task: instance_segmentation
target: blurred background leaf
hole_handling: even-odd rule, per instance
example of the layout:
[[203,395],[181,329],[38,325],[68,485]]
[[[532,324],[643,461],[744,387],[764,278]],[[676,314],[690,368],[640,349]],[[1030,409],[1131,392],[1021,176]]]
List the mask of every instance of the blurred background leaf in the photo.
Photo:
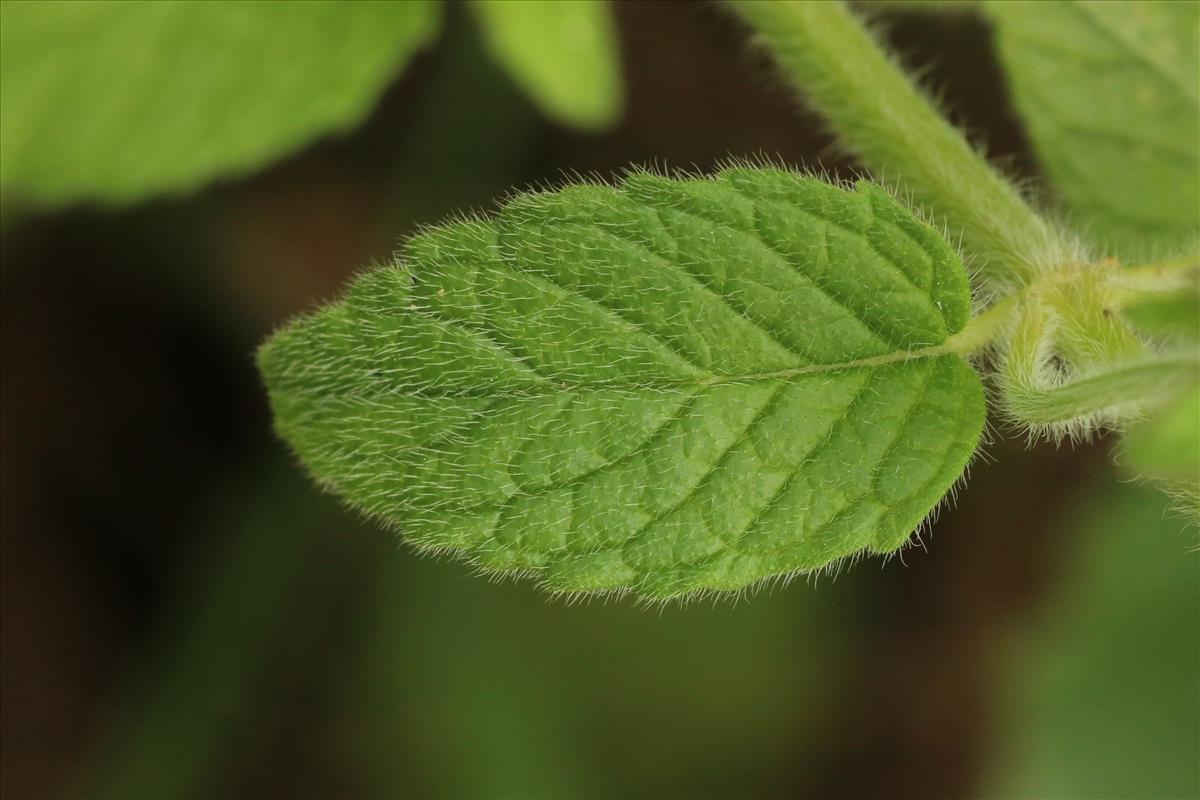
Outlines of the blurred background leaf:
[[471,0],[471,5],[480,21],[488,48],[495,60],[507,70],[514,81],[552,118],[590,131],[612,125],[621,110],[622,98],[619,51],[609,0],[560,0],[553,2],[538,0]]
[[[0,177],[6,208],[60,205],[80,201],[122,205],[158,194],[186,192],[214,179],[241,176],[329,134],[344,134],[365,119],[388,84],[438,32],[443,5],[435,0],[340,3],[322,0],[298,3],[166,0],[161,3],[51,0],[43,3],[5,3],[1,9],[0,72],[3,76]],[[473,2],[490,53],[546,115],[567,124],[594,131],[614,124],[622,108],[619,47],[610,4],[603,0],[563,0],[559,2]],[[459,105],[470,93],[442,98],[445,105]]]
[[331,132],[342,132],[358,124],[411,55],[435,34],[440,13],[432,0],[380,3],[187,2],[172,0],[159,3],[78,2],[4,3],[0,8],[0,71],[3,76],[0,179],[3,189],[40,205],[83,200],[120,204],[161,192],[190,190],[214,177],[243,174]]
[[1137,472],[1148,473],[1175,480],[1197,480],[1200,476],[1200,384],[1173,400],[1161,415],[1148,420],[1127,436],[1122,449],[1123,459],[1126,465]]
[[1156,296],[1143,298],[1123,308],[1122,313],[1134,327],[1154,338],[1170,342],[1191,343],[1200,342],[1200,285]]
[[1200,525],[1200,382],[1178,395],[1165,407],[1126,433],[1118,452],[1118,460],[1129,474],[1160,486],[1175,502],[1175,509]]
[[[1176,508],[1200,525],[1200,384],[1194,384],[1125,434],[1117,454],[1118,462],[1131,477],[1147,480],[1160,486],[1174,501]],[[1122,309],[1123,315],[1141,332],[1164,345],[1200,356],[1200,286],[1193,285],[1165,294],[1146,297]]]
[[1145,798],[1192,798],[1200,796],[1200,684],[1200,597],[1194,537],[1183,534],[1181,521],[1163,517],[1161,498],[1152,490],[1134,485],[1091,484],[1059,520],[1070,532],[1071,551],[1065,557],[1043,621],[1025,631],[1014,631],[1012,656],[997,668],[1005,703],[1002,727],[1005,731],[985,796],[1000,798],[1104,798],[1138,800]]
[[995,2],[986,6],[996,26],[997,46],[1013,96],[1051,185],[1088,236],[1127,260],[1172,256],[1172,249],[1195,240],[1200,224],[1200,55],[1200,3],[1153,0],[1121,3],[1054,0],[1050,2]]

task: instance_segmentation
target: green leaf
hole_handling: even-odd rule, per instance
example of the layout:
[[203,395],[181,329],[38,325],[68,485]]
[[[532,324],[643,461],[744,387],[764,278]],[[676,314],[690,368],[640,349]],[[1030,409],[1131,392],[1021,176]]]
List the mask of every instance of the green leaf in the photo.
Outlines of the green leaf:
[[1097,241],[1129,257],[1158,255],[1171,246],[1195,238],[1200,220],[1200,89],[1199,4],[1192,2],[997,2],[987,6],[995,23],[999,54],[1007,72],[1013,97],[1048,175],[1076,215]]
[[1129,433],[1123,447],[1123,460],[1131,469],[1148,474],[1200,483],[1200,384],[1194,384],[1189,391],[1184,392],[1159,413]]
[[980,437],[985,406],[979,377],[946,343],[968,320],[970,299],[965,270],[948,244],[876,186],[861,182],[853,192],[781,170],[729,169],[710,181],[631,175],[619,189],[587,184],[515,198],[494,221],[464,222],[436,229],[410,241],[403,261],[360,277],[345,300],[291,325],[268,342],[259,354],[279,430],[321,482],[423,548],[458,552],[489,570],[536,575],[547,588],[571,593],[631,588],[645,598],[667,598],[702,590],[736,590],[762,580],[822,568],[853,554],[896,551],[960,476]]
[[560,0],[553,2],[538,0],[474,0],[471,5],[480,21],[486,43],[493,57],[549,117],[574,126],[592,130],[603,129],[616,121],[622,106],[620,62],[615,23],[608,0]]
[[1048,531],[1045,559],[1053,577],[1037,605],[1045,608],[1043,619],[1022,618],[1004,638],[1003,661],[993,665],[996,682],[993,774],[975,797],[994,798],[1200,798],[1200,771],[1196,770],[1200,741],[1200,605],[1197,601],[1200,580],[1194,536],[1181,534],[1179,521],[1163,516],[1160,499],[1145,487],[1111,481],[1095,481]]
[[1153,337],[1170,342],[1200,342],[1200,287],[1191,287],[1158,296],[1142,298],[1125,306],[1121,311],[1126,320],[1137,329]]
[[0,30],[0,133],[3,139],[0,175],[2,190],[44,205],[83,200],[120,204],[167,191],[187,191],[217,177],[246,173],[299,148],[324,134],[348,129],[360,121],[417,48],[433,36],[438,22],[437,5],[421,0],[398,3],[154,2],[3,3]]
[[[1151,409],[1149,417],[1128,432],[1120,445],[1119,461],[1129,473],[1156,485],[1172,497],[1178,510],[1200,524],[1200,382],[1192,381],[1165,403]],[[1169,292],[1142,294],[1120,309],[1127,321],[1166,352],[1177,352],[1190,363],[1192,375],[1200,371],[1200,286],[1193,270],[1187,284]]]
[[1200,504],[1196,503],[1200,495],[1200,383],[1196,383],[1152,416],[1129,432],[1121,443],[1120,462],[1131,473],[1158,485],[1176,500],[1181,509],[1200,522]]

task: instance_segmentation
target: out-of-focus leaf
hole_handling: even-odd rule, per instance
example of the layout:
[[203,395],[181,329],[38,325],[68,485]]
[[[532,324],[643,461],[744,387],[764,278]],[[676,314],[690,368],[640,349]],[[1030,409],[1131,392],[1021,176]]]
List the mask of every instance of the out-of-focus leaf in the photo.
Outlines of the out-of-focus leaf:
[[[1193,384],[1164,406],[1152,409],[1149,418],[1128,432],[1121,443],[1119,461],[1129,472],[1158,486],[1174,499],[1177,508],[1200,523],[1200,384]],[[1122,308],[1122,313],[1133,326],[1163,347],[1187,354],[1194,360],[1200,360],[1200,285],[1191,285],[1166,294],[1147,296]]]
[[772,577],[819,569],[859,552],[893,553],[958,479],[981,434],[985,403],[978,375],[946,343],[968,320],[970,297],[965,270],[948,243],[880,188],[862,181],[854,192],[782,170],[737,168],[710,179],[676,180],[645,174],[631,175],[620,188],[584,185],[512,200],[496,220],[444,225],[412,240],[401,263],[362,276],[345,299],[278,332],[259,352],[278,428],[320,480],[361,509],[396,526],[417,546],[461,554],[491,571],[532,575],[560,592],[632,591],[655,600],[706,590],[734,591]]
[[1018,654],[999,668],[1006,681],[999,705],[1006,718],[997,771],[984,798],[1193,798],[1200,795],[1197,755],[1200,751],[1200,568],[1179,520],[1163,516],[1161,499],[1150,489],[1132,484],[1094,485],[1062,522],[1075,532],[1060,539],[1070,544],[1069,551],[1057,554],[1070,568],[1056,584],[1048,615],[1019,647]]
[[213,178],[244,173],[295,150],[326,133],[344,130],[359,122],[413,53],[436,32],[439,8],[430,0],[379,3],[175,2],[6,2],[0,5],[0,136],[0,188],[43,205],[83,200],[121,204],[161,192],[190,190]]
[[1200,481],[1200,384],[1179,397],[1159,414],[1132,431],[1126,439],[1123,450],[1125,464],[1134,469],[1165,477]]
[[1200,290],[1191,288],[1156,297],[1144,299],[1123,308],[1122,313],[1133,326],[1146,334],[1166,341],[1193,342],[1200,341]]
[[1162,485],[1165,491],[1178,500],[1185,511],[1195,512],[1195,498],[1200,496],[1200,384],[1196,384],[1166,407],[1128,433],[1121,445],[1120,463],[1135,474]]
[[1195,238],[1200,219],[1200,29],[1200,4],[1193,2],[1089,2],[1068,0],[1059,2],[995,2],[987,6],[996,27],[997,44],[1017,108],[1025,119],[1035,148],[1051,180],[1093,238],[1126,257],[1157,256],[1171,246]]
[[619,50],[610,3],[604,0],[473,0],[472,5],[481,24],[485,40],[493,56],[510,74],[516,83],[552,118],[583,129],[599,129],[612,125],[621,111],[622,91]]

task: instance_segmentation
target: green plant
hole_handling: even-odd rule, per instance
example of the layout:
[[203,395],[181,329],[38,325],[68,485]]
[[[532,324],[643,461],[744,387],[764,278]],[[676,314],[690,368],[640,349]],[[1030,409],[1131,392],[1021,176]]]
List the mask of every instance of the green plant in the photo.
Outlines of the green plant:
[[[856,14],[839,3],[733,0],[728,4],[871,176],[852,185],[771,165],[736,163],[708,177],[632,171],[614,186],[588,182],[512,197],[493,219],[464,219],[417,235],[391,265],[361,276],[343,300],[290,324],[258,353],[278,428],[320,483],[423,549],[460,554],[490,573],[526,574],[559,593],[631,592],[650,601],[730,591],[837,565],[846,558],[899,551],[962,477],[984,434],[986,405],[1005,429],[1056,440],[1086,438],[1108,428],[1123,436],[1118,456],[1135,475],[1158,483],[1182,506],[1200,515],[1200,164],[1198,7],[1195,3],[954,3],[990,18],[1013,97],[1057,199],[1038,203],[986,160],[905,74]],[[4,189],[36,202],[127,201],[253,167],[363,116],[388,75],[434,32],[434,4],[356,4],[342,22],[362,34],[361,47],[311,51],[319,114],[274,117],[259,95],[245,98],[288,129],[251,124],[210,152],[185,119],[158,118],[146,141],[130,140],[127,159],[90,158],[95,175],[72,169],[61,142],[39,136],[49,106],[24,101],[58,83],[33,36],[6,3],[4,57]],[[491,51],[546,112],[584,128],[612,122],[620,99],[607,7],[599,3],[507,4],[473,3]],[[120,111],[98,93],[75,89],[58,107],[80,119],[105,121]],[[98,61],[119,70],[121,35],[94,38]],[[163,92],[192,91],[195,75],[176,69]],[[251,6],[241,25],[269,24],[274,5]],[[164,5],[162,17],[207,13],[199,6]],[[70,42],[48,15],[42,39]],[[567,32],[536,37],[547,50],[529,48],[528,30]],[[565,58],[552,48],[566,41],[582,56]],[[308,32],[322,44],[317,4]],[[573,31],[604,31],[581,45]],[[290,95],[273,89],[262,96],[286,104]],[[147,33],[146,60],[162,41]]]
[[[38,208],[84,201],[119,206],[160,194],[185,192],[211,180],[241,174],[287,155],[318,138],[359,125],[396,73],[437,35],[442,5],[434,0],[335,3],[327,0],[299,3],[166,0],[154,4],[53,0],[4,3],[0,12],[0,64],[5,90],[0,98],[0,130],[4,143],[0,165],[0,185],[7,196]],[[471,3],[491,54],[548,116],[583,129],[602,128],[614,122],[622,103],[614,28],[608,5],[597,0],[549,4],[522,0],[502,3]]]
[[[631,173],[616,187],[586,184],[515,197],[495,217],[437,227],[411,241],[393,265],[360,277],[343,301],[291,324],[259,353],[279,428],[320,482],[422,548],[464,555],[487,571],[530,574],[556,593],[625,591],[655,600],[744,587],[833,565],[861,553],[895,553],[963,474],[984,430],[984,372],[1001,419],[1032,436],[1080,439],[1106,427],[1128,432],[1129,461],[1141,474],[1156,476],[1185,504],[1195,505],[1200,435],[1194,404],[1200,365],[1194,333],[1163,332],[1162,300],[1194,319],[1197,311],[1196,4],[988,6],[1018,106],[1073,221],[1049,219],[948,124],[850,11],[835,3],[735,1],[731,5],[850,150],[891,190],[860,180],[853,189],[778,168],[740,165],[706,178]],[[1053,40],[1040,37],[1043,13],[1053,18]]]

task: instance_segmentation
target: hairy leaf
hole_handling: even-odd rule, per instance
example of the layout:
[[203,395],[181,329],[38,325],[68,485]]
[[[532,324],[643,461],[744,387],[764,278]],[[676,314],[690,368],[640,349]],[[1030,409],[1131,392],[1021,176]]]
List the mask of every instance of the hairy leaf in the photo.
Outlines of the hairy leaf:
[[635,173],[619,189],[590,185],[517,197],[492,222],[458,222],[411,240],[401,262],[360,277],[345,300],[283,329],[259,353],[279,429],[320,481],[422,547],[458,551],[489,570],[535,574],[552,590],[583,592],[631,588],[644,597],[666,598],[700,590],[735,590],[770,577],[817,569],[862,551],[885,554],[898,549],[960,475],[980,436],[984,407],[979,377],[946,343],[967,322],[970,300],[965,271],[947,242],[870,183],[852,192],[782,170],[729,169],[713,179],[677,180]]
[[1200,79],[1200,4],[1193,2],[1070,2],[996,2],[988,6],[996,27],[997,44],[1017,107],[1025,119],[1036,150],[1052,182],[1096,240],[1130,256],[1155,255],[1169,246],[1195,238],[1200,221]]
[[393,3],[162,2],[158,3],[84,2],[3,3],[0,7],[0,136],[0,187],[39,203],[54,204],[80,200],[125,203],[157,192],[189,190],[212,178],[246,172],[302,146],[320,135],[354,126],[414,51],[433,35],[439,18],[436,4],[422,0]]
[[510,74],[516,83],[552,118],[586,129],[604,128],[613,123],[621,109],[622,93],[618,47],[610,3],[606,0],[561,0],[551,3],[538,0],[509,0],[502,2],[475,0],[472,5],[482,25],[484,37],[493,56]]

